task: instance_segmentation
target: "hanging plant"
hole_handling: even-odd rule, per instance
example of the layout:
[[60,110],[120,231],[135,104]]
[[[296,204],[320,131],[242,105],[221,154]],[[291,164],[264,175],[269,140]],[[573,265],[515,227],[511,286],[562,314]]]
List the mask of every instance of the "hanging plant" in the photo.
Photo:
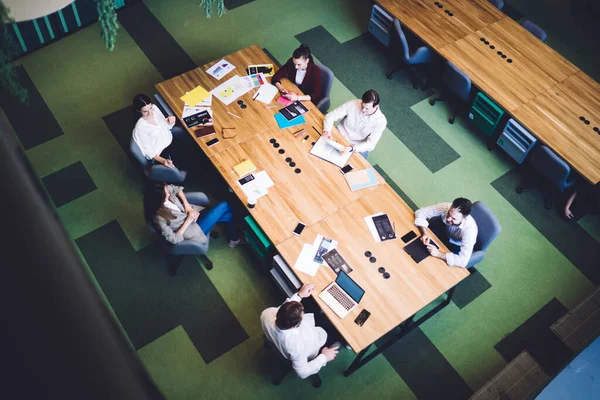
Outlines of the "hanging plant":
[[8,16],[9,10],[0,0],[0,87],[19,99],[21,103],[27,102],[28,98],[27,90],[22,87],[19,81],[15,70],[11,64],[11,60],[17,55],[17,48],[8,31],[8,27],[10,23],[15,22]]
[[216,2],[217,12],[220,18],[221,17],[225,14],[224,0],[200,0],[200,6],[202,6],[203,7],[206,14],[206,18],[209,19],[212,17],[212,13],[213,7]]
[[113,51],[116,41],[117,31],[118,27],[116,9],[114,0],[97,0],[98,21],[99,21],[101,37],[104,41],[107,48],[111,51]]

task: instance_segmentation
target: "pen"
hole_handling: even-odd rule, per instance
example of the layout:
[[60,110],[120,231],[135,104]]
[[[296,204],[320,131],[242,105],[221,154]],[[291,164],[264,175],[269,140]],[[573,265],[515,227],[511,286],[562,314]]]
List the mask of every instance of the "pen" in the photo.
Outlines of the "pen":
[[291,134],[295,136],[297,134],[303,131],[303,129],[301,129]]
[[317,127],[316,129],[313,125],[313,129],[320,135],[322,134],[317,130]]
[[258,95],[260,90],[260,88],[259,88],[254,95],[252,99],[254,101]]
[[275,106],[268,106],[266,107],[267,109],[272,108],[278,107],[274,105]]
[[394,235],[396,234],[395,225],[395,221],[392,221],[392,226]]
[[229,114],[239,119],[240,119],[240,117],[230,112],[226,112]]
[[309,135],[306,135],[302,141],[303,144],[309,137]]

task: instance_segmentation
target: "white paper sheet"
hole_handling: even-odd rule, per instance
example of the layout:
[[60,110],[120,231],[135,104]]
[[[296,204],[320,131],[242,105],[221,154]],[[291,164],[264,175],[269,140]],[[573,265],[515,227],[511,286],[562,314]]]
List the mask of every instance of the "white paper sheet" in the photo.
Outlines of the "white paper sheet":
[[274,185],[274,183],[269,176],[265,170],[259,172],[254,174],[255,180],[252,182],[256,181],[256,185],[257,184],[266,189]]
[[328,144],[325,137],[321,136],[317,141],[310,151],[310,155],[311,154],[330,162],[337,166],[341,168],[346,165],[348,161],[352,154],[351,152],[341,153],[333,147]]
[[266,84],[261,86],[258,90],[258,94],[256,98],[254,99],[262,102],[266,104],[270,104],[275,96],[279,93],[279,91],[276,86],[270,84]]
[[[333,249],[337,246],[338,242],[330,238],[326,238],[322,235],[318,234],[315,240],[312,245],[314,252],[313,261],[317,263],[321,264],[325,263],[321,255]],[[325,240],[323,239],[329,239],[329,241]]]
[[235,66],[224,59],[222,59],[206,71],[208,74],[219,80],[235,68]]
[[182,118],[186,118],[187,117],[201,112],[207,110],[212,119],[213,114],[211,107],[195,106],[191,106],[187,104],[184,104],[184,106],[182,114]]
[[315,250],[312,245],[305,243],[301,252],[299,256],[294,265],[294,269],[307,274],[311,276],[315,276],[319,268],[320,264],[314,262],[313,259]]
[[364,217],[364,220],[367,225],[368,228],[373,237],[373,239],[377,242],[381,242],[381,240],[374,223],[372,218],[376,216],[382,215],[384,214],[383,212],[379,212],[379,213]]
[[241,77],[241,81],[244,87],[249,87],[249,89],[259,87],[263,85],[268,84],[268,82],[264,74],[260,73],[261,74],[256,74],[252,75],[244,76]]
[[226,105],[229,105],[241,96],[247,93],[253,87],[245,87],[242,82],[240,77],[236,75],[226,81],[210,92],[214,96]]

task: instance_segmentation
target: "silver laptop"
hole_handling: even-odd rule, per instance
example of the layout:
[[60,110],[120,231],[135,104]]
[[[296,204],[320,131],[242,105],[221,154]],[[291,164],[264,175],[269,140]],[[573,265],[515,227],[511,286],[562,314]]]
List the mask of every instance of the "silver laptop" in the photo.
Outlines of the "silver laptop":
[[345,317],[355,308],[362,298],[365,292],[362,288],[355,283],[342,269],[340,271],[335,281],[333,282],[318,295],[342,320]]

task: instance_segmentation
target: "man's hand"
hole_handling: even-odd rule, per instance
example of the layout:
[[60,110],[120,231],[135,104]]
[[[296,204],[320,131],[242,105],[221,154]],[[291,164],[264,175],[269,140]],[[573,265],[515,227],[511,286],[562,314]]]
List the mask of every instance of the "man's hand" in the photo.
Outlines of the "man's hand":
[[344,148],[340,153],[345,154],[352,152],[354,148],[352,147],[354,146],[348,146]]
[[325,346],[322,350],[321,354],[323,354],[326,358],[327,362],[329,362],[333,361],[336,357],[338,353],[339,347],[333,347],[329,348]]
[[426,245],[426,246],[429,245],[430,239],[430,238],[427,234],[423,234],[421,237],[421,239],[422,243]]
[[427,245],[427,249],[432,256],[438,258],[445,259],[445,254],[440,251],[432,244],[428,244],[430,245]]
[[167,122],[170,126],[171,125],[175,124],[176,120],[177,119],[173,116],[168,116],[167,118]]
[[309,297],[311,292],[315,289],[316,286],[314,284],[306,283],[301,287],[301,288],[298,293],[298,294],[301,298],[305,298]]
[[332,139],[332,135],[330,131],[324,131],[322,135],[324,137],[330,139]]

